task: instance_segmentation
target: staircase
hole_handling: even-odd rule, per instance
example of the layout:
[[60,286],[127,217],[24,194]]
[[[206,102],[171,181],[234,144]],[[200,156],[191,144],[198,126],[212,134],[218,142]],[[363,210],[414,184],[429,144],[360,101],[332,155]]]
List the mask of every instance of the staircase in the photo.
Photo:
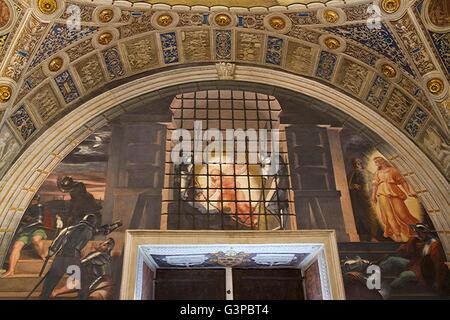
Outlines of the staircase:
[[[21,257],[17,265],[15,275],[7,278],[1,278],[1,271],[0,274],[0,300],[9,299],[24,299],[39,281],[39,274],[44,262],[35,255],[33,249],[29,248],[22,249]],[[101,241],[90,241],[82,251],[82,256],[94,250],[96,244]],[[64,295],[62,295],[56,299],[74,299],[78,295],[75,293],[71,293]],[[38,299],[42,289],[42,283],[33,294],[29,299]],[[45,273],[49,270],[52,262],[51,258],[47,265]],[[44,245],[48,248],[52,241],[46,240]],[[65,282],[64,279],[59,283],[58,288],[63,286]]]
[[[346,242],[338,244],[339,254],[341,260],[345,260],[347,258],[354,258],[357,256],[375,263],[377,264],[388,257],[397,255],[396,251],[401,244],[393,242],[388,241],[384,242]],[[415,300],[438,299],[442,299],[449,300],[450,296],[444,297],[438,295],[430,289],[424,287],[418,284],[419,285],[410,285],[401,290],[391,292],[390,300]],[[396,278],[397,274],[383,274],[382,272],[381,277],[382,283],[386,282],[390,283]]]

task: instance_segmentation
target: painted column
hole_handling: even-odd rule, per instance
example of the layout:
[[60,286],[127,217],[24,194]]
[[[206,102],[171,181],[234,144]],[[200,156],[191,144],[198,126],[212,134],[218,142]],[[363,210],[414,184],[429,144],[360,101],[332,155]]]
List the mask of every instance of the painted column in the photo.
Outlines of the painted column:
[[105,194],[105,202],[103,211],[104,223],[121,219],[124,225],[120,230],[133,229],[159,229],[160,221],[165,162],[166,134],[166,123],[172,120],[167,105],[158,110],[147,108],[140,108],[138,112],[128,113],[115,120],[112,125],[112,135],[109,154],[107,174],[107,186]]
[[341,145],[340,134],[342,128],[338,127],[328,127],[327,129],[333,167],[334,175],[336,183],[336,187],[341,193],[341,204],[346,231],[351,241],[359,241],[359,237],[357,232],[351,200],[345,168],[344,158]]

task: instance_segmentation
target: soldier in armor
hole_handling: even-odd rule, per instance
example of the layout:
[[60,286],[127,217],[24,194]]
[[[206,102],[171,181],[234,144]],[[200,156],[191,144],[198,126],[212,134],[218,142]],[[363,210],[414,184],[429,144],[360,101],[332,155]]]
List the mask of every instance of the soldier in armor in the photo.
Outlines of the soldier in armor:
[[88,214],[76,225],[63,229],[56,239],[53,242],[49,249],[47,260],[52,257],[55,257],[49,271],[45,276],[43,287],[41,294],[41,299],[46,299],[50,298],[53,290],[57,285],[61,279],[68,271],[68,267],[75,268],[77,265],[80,269],[81,263],[81,252],[88,242],[93,239],[95,235],[103,233],[105,236],[122,225],[119,221],[110,225],[105,225],[100,227],[96,227],[97,223],[97,217],[93,214]]
[[4,277],[14,276],[15,268],[20,257],[23,248],[31,244],[39,257],[44,260],[47,254],[46,249],[44,246],[44,240],[47,239],[47,235],[42,225],[44,214],[44,206],[40,202],[40,196],[36,194],[27,210],[26,210],[20,223],[16,238],[9,258],[9,267],[7,271],[3,276]]
[[[114,239],[108,238],[107,240],[101,243],[81,261],[81,288],[79,292],[79,298],[82,300],[90,299],[95,300],[109,300],[113,298],[114,292],[114,285],[111,265],[112,261],[111,253],[115,245]],[[59,289],[55,289],[52,294],[52,298],[66,293],[73,292],[73,290],[67,287],[67,285]]]
[[69,212],[68,225],[74,225],[81,221],[81,220],[85,214],[95,214],[97,217],[97,221],[101,221],[100,211],[102,207],[96,200],[92,194],[87,191],[86,186],[83,182],[73,180],[73,177],[66,176],[62,178],[57,180],[57,185],[60,190],[65,193],[69,193],[70,195]]

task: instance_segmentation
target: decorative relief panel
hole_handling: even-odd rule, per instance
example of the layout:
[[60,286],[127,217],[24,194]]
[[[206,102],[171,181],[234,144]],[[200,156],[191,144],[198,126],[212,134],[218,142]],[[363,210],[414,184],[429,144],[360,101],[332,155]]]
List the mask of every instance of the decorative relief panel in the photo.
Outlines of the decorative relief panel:
[[209,30],[195,30],[191,31],[181,31],[183,54],[186,61],[205,61],[211,60],[211,50]]
[[380,76],[376,76],[375,80],[372,85],[367,96],[366,101],[376,108],[379,108],[383,101],[388,91],[389,87],[389,83]]
[[82,59],[74,65],[74,67],[77,73],[85,91],[90,91],[95,89],[101,86],[106,82],[106,78],[104,74],[103,70],[101,66],[101,63],[96,53],[86,58]]
[[385,106],[383,111],[387,115],[389,119],[398,124],[401,124],[412,107],[413,101],[398,89],[394,89]]
[[113,79],[124,76],[126,72],[123,65],[118,48],[116,47],[112,47],[107,49],[102,52],[103,56],[107,69],[110,79]]
[[304,28],[304,27],[297,25],[293,25],[291,30],[287,33],[288,36],[301,40],[316,44],[319,44],[319,39],[322,34],[318,32]]
[[8,77],[17,82],[30,58],[31,54],[44,34],[47,24],[42,23],[32,16],[31,16],[26,23],[26,25],[19,37],[13,50],[14,54],[9,58],[8,64],[4,73],[4,76]]
[[17,97],[16,101],[18,101],[21,99],[33,89],[38,85],[45,81],[47,76],[46,76],[42,70],[42,68],[37,68],[36,70],[25,79]]
[[216,60],[230,60],[232,57],[232,34],[231,30],[215,30],[215,39],[214,37],[215,45],[215,54]]
[[206,22],[205,16],[204,15],[200,13],[186,12],[181,12],[183,13],[179,13],[179,21],[178,26],[200,26]]
[[310,25],[319,24],[321,23],[319,19],[317,17],[317,11],[311,11],[303,11],[300,13],[291,13],[286,15],[291,19],[293,24],[300,25]]
[[366,20],[371,17],[371,15],[370,10],[368,13],[368,8],[370,4],[366,3],[362,4],[361,4],[353,6],[346,6],[342,8],[346,15],[347,21],[364,20]]
[[62,107],[58,100],[54,91],[51,85],[48,83],[42,87],[35,93],[31,96],[29,100],[31,104],[36,110],[43,122],[47,122],[51,118],[62,110]]
[[337,57],[336,55],[329,52],[323,51],[322,51],[320,55],[320,57],[316,72],[316,76],[317,76],[326,80],[331,80],[335,66],[337,61]]
[[417,107],[407,122],[405,129],[409,134],[410,136],[415,137],[428,118],[428,114],[422,109],[419,107]]
[[12,161],[20,149],[20,145],[12,132],[5,122],[0,129],[0,176],[2,176],[7,168],[7,164]]
[[66,52],[69,57],[70,61],[73,61],[90,52],[94,51],[95,49],[92,44],[92,40],[93,39],[89,38],[80,42],[67,50]]
[[344,53],[369,65],[374,66],[379,56],[361,47],[348,43],[347,44]]
[[238,26],[246,28],[260,30],[264,30],[265,28],[264,24],[263,22],[266,15],[264,14],[257,14],[253,15],[248,15],[238,16]]
[[144,12],[136,11],[131,12],[127,11],[123,11],[123,15],[127,17],[128,24],[119,27],[120,37],[123,38],[134,36],[148,31],[155,30],[151,23],[151,18],[154,12],[148,11]]
[[356,95],[359,95],[368,75],[368,69],[352,61],[347,59],[343,59],[341,64],[338,70],[335,82],[344,89]]
[[69,103],[76,99],[80,96],[72,77],[69,72],[67,70],[62,73],[58,75],[54,78],[57,85],[66,103]]
[[71,10],[69,9],[71,4],[70,3],[66,5],[66,9],[61,16],[60,19],[68,20],[69,19],[73,19],[73,15],[77,15],[79,14],[80,21],[83,22],[91,22],[94,9],[97,7],[95,6],[87,5],[83,5],[79,3],[76,4],[77,9],[75,10]]
[[126,52],[125,56],[127,60],[129,66],[132,72],[140,72],[146,69],[151,68],[159,64],[158,52],[156,46],[154,35],[143,37],[130,40],[124,43],[124,47]]
[[429,55],[424,46],[422,41],[417,33],[413,24],[408,14],[406,14],[399,20],[394,22],[393,25],[404,45],[408,51],[421,75],[423,75],[436,69]]
[[262,57],[262,50],[264,38],[263,34],[250,33],[242,32],[237,32],[237,38],[236,59],[244,61],[253,62],[260,62]]
[[444,172],[447,178],[450,178],[450,145],[448,141],[444,137],[441,133],[436,124],[432,123],[424,132],[419,142],[420,142],[425,150],[431,155],[434,160],[435,164]]
[[317,49],[297,42],[289,41],[287,51],[285,68],[289,71],[291,71],[306,74],[310,74],[312,73],[315,62],[316,53]]
[[282,64],[281,63],[283,44],[283,39],[275,37],[269,36],[268,35],[267,41],[267,45],[265,62],[269,64],[278,65]]
[[13,113],[10,118],[16,129],[19,133],[25,142],[36,130],[36,127],[30,115],[26,109],[25,110],[25,106],[22,106],[14,112]]
[[175,32],[170,32],[166,33],[160,34],[160,38],[164,62],[166,64],[176,63],[179,62],[177,43],[176,34]]

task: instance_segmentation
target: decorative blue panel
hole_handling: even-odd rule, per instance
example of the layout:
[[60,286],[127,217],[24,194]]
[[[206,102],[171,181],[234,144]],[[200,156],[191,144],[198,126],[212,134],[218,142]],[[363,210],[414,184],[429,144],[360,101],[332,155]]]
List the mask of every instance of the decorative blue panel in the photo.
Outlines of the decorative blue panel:
[[48,57],[67,46],[93,33],[99,29],[97,27],[87,26],[82,26],[80,30],[68,28],[66,24],[55,24],[52,28],[47,36],[42,43],[36,54],[32,60],[31,67],[33,67]]
[[317,76],[326,80],[331,80],[332,75],[337,61],[337,57],[336,55],[329,52],[323,51],[322,51],[320,55],[320,58],[316,73],[316,77]]
[[54,78],[57,84],[60,91],[63,96],[66,103],[70,103],[72,101],[76,99],[80,96],[78,89],[77,89],[74,81],[68,70],[67,70],[62,73],[58,75]]
[[335,27],[325,28],[325,30],[330,32],[355,41],[372,49],[398,64],[406,71],[412,75],[414,74],[409,65],[407,60],[403,54],[392,34],[383,23],[380,29],[369,29],[366,24],[357,24],[359,25],[354,25],[339,27]]
[[14,112],[11,116],[11,120],[22,137],[25,141],[36,131],[36,127],[33,121],[28,113],[25,108],[25,106],[22,106]]
[[122,62],[120,56],[119,52],[117,47],[112,47],[105,50],[103,51],[103,55],[107,69],[109,75],[111,79],[114,79],[122,76],[125,75],[125,70]]
[[231,30],[216,30],[215,33],[215,51],[216,59],[219,60],[229,60],[231,59],[232,47],[232,35]]
[[169,33],[160,34],[161,43],[163,52],[164,62],[167,64],[175,63],[179,61],[177,45],[176,34],[175,32],[167,32]]
[[408,121],[405,127],[405,130],[413,137],[415,137],[419,131],[421,127],[426,121],[428,119],[428,115],[425,111],[418,107],[417,107]]
[[275,37],[269,36],[267,40],[266,63],[270,64],[279,65],[281,64],[282,52],[283,43],[283,39]]

